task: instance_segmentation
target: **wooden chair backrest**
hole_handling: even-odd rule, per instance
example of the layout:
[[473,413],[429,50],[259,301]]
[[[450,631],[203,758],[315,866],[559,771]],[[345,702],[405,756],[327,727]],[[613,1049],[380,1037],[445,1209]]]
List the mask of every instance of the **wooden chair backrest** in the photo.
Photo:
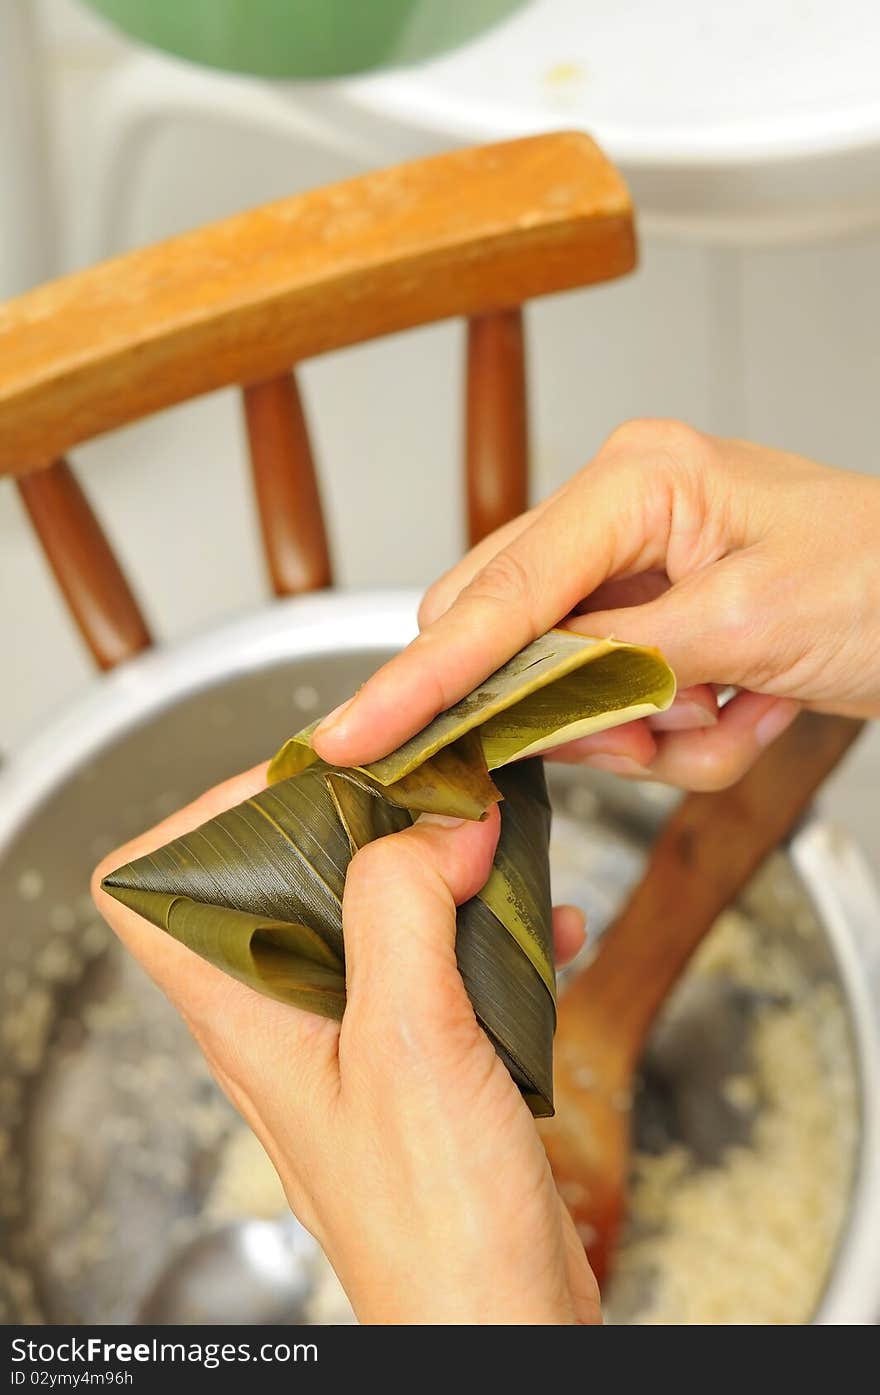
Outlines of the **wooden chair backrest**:
[[469,149],[384,170],[252,210],[45,285],[0,307],[0,473],[14,474],[30,518],[77,624],[100,667],[109,669],[151,642],[136,599],[65,456],[76,444],[184,400],[231,384],[242,387],[255,490],[270,578],[279,596],[331,585],[332,573],[318,482],[293,366],[309,357],[396,331],[459,315],[468,319],[465,473],[469,541],[476,541],[527,506],[528,446],[522,304],[533,297],[618,277],[636,264],[631,202],[620,176],[587,136],[562,133]]

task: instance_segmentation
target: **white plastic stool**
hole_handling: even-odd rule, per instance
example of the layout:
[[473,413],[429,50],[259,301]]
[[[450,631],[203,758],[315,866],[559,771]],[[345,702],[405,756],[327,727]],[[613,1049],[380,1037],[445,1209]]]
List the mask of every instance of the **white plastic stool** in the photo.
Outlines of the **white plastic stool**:
[[822,240],[880,223],[880,92],[874,56],[880,51],[880,5],[872,0],[746,0],[735,6],[709,6],[694,0],[534,0],[505,21],[464,46],[424,64],[327,83],[271,83],[201,70],[158,55],[135,56],[118,70],[99,102],[85,220],[76,246],[76,262],[89,262],[125,246],[123,221],[151,139],[183,114],[255,129],[344,155],[367,168],[472,141],[487,141],[570,125],[590,130],[625,175],[633,192],[643,232],[704,248],[725,248],[708,260],[707,307],[715,326],[708,425],[724,434],[746,429],[740,248]]
[[137,50],[113,70],[96,97],[91,157],[84,197],[79,201],[83,216],[73,231],[74,262],[86,265],[118,252],[126,243],[125,217],[152,141],[182,119],[193,117],[290,140],[292,146],[304,144],[341,155],[367,169],[388,161],[386,149],[357,128],[371,123],[350,115],[347,123],[337,124],[323,113],[320,84],[282,84],[201,69],[165,56]]
[[467,45],[424,64],[327,83],[271,83],[205,71],[156,55],[140,56],[120,70],[107,92],[96,136],[93,227],[107,242],[145,144],[158,124],[192,111],[339,148],[370,166],[465,142],[487,141],[570,125],[589,130],[628,179],[645,229],[678,239],[735,246],[826,239],[880,221],[880,94],[876,58],[880,48],[880,7],[875,0],[745,0],[732,7],[697,0],[536,0]]
[[735,5],[706,4],[704,0],[535,0],[501,24],[461,49],[414,68],[378,73],[347,81],[340,90],[351,107],[434,139],[486,141],[569,125],[589,129],[629,181],[643,224],[673,236],[738,245],[823,239],[880,221],[880,7],[875,0],[741,0]]

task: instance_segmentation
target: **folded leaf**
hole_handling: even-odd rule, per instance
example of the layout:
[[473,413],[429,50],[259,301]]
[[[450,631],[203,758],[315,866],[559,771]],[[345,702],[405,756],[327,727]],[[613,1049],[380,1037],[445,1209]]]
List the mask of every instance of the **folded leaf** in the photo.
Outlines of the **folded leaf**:
[[269,788],[151,854],[116,870],[103,883],[105,890],[229,974],[272,997],[338,1019],[344,1004],[343,887],[350,858],[364,844],[408,826],[420,811],[476,819],[501,800],[501,832],[491,875],[480,893],[458,909],[456,951],[459,968],[477,1017],[535,1115],[552,1114],[552,1038],[556,1020],[548,853],[551,814],[540,761],[524,759],[580,736],[665,709],[674,698],[675,678],[657,651],[553,630],[519,653],[473,692],[384,759],[352,770],[327,766],[310,747],[314,724],[286,742],[269,766]]

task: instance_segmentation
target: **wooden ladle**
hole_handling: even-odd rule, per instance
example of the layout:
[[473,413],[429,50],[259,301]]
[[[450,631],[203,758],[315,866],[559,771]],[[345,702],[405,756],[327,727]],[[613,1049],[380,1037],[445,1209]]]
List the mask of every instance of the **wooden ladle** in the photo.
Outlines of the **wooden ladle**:
[[669,820],[653,847],[643,879],[602,940],[597,956],[561,997],[556,1052],[556,1117],[541,1127],[556,1182],[569,1206],[600,1283],[607,1273],[624,1211],[629,1163],[632,1081],[652,1021],[701,940],[759,866],[792,829],[816,790],[854,741],[864,724],[852,719],[803,713],[736,785],[718,793],[688,795]]

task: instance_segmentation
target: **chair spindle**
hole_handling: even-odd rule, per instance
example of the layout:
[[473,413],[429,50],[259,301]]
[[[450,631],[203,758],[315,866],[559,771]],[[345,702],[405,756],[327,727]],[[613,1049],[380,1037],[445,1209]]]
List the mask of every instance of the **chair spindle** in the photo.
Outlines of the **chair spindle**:
[[293,373],[244,387],[243,394],[251,463],[267,565],[275,593],[280,597],[329,587],[332,582],[332,568],[317,477],[302,403]]
[[466,497],[468,540],[471,546],[524,510],[528,503],[528,431],[524,331],[521,308],[512,308],[471,318],[468,322],[466,412]]
[[48,467],[18,477],[16,483],[29,517],[70,611],[99,667],[107,671],[152,644],[151,636],[134,595],[107,538],[68,462],[60,458]]

